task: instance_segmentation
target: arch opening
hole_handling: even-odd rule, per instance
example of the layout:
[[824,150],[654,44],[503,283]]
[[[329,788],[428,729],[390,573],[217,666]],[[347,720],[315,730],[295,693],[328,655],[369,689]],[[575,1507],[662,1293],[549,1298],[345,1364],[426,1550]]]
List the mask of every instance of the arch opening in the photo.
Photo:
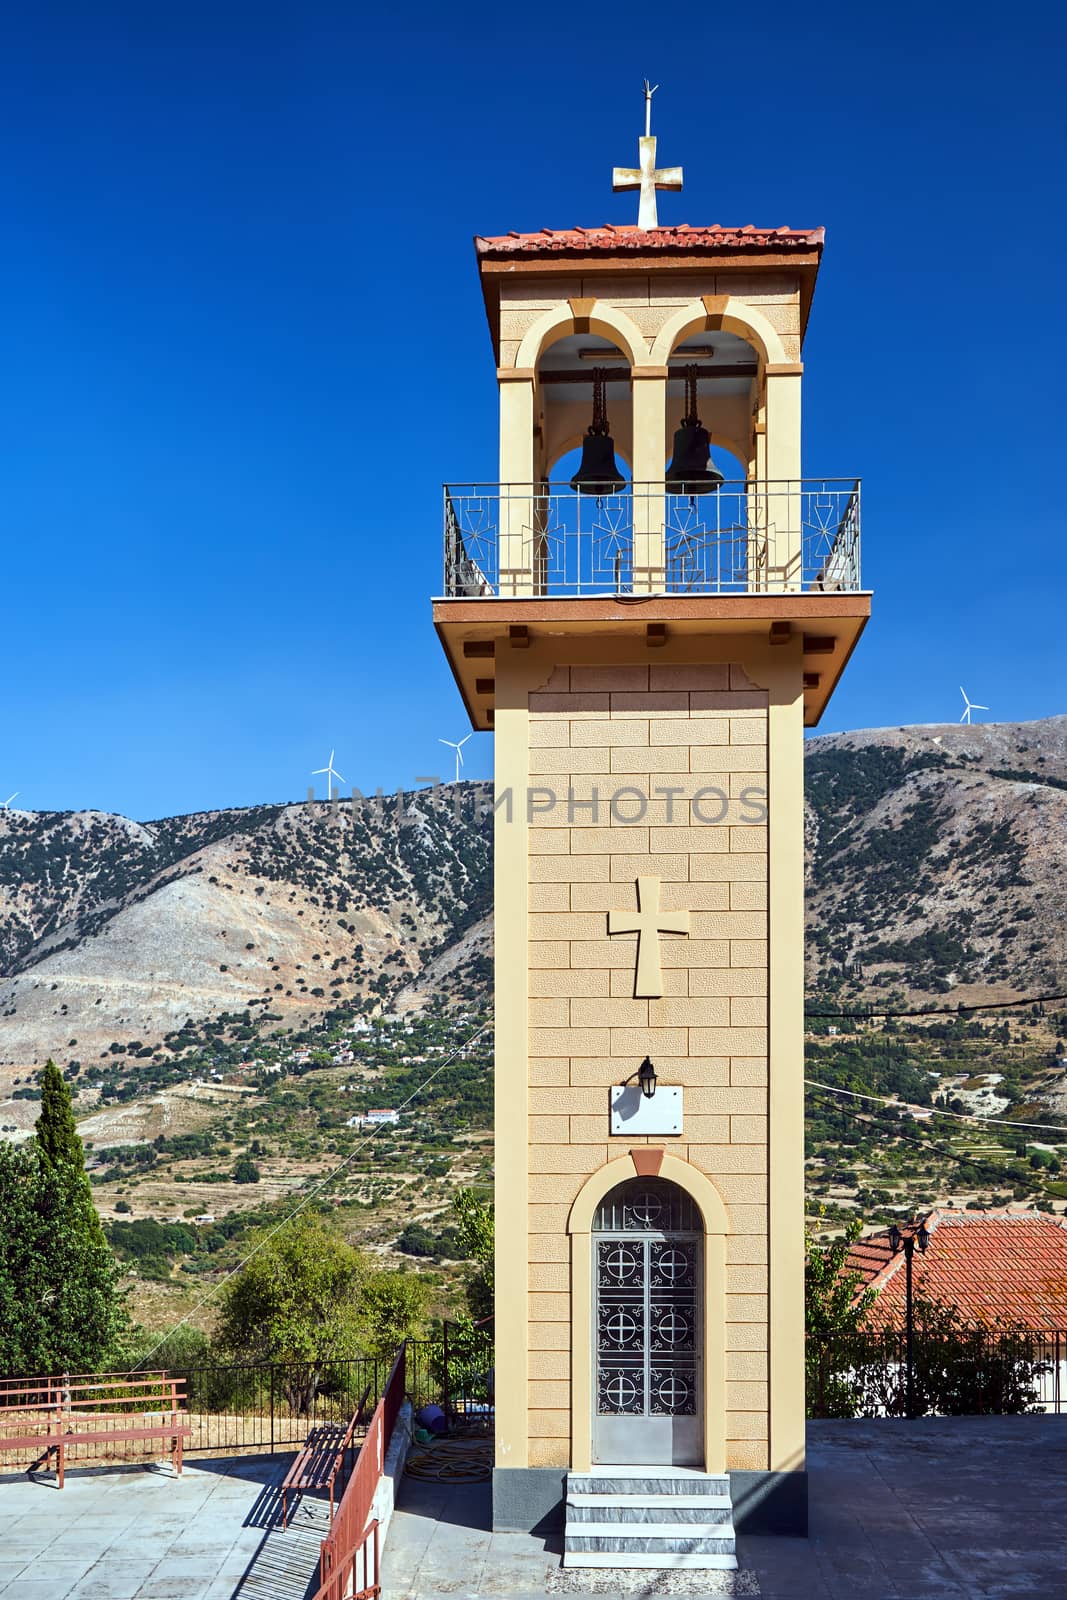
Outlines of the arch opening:
[[703,300],[680,308],[662,327],[654,340],[650,358],[651,365],[662,365],[672,359],[680,346],[690,341],[694,335],[705,335],[714,338],[723,334],[736,335],[753,346],[763,362],[779,363],[787,359],[781,338],[767,317],[754,306],[729,296],[711,311]]
[[614,442],[616,468],[623,479],[629,481],[633,444],[633,415],[629,359],[620,341],[600,334],[561,331],[543,350],[535,368],[537,377],[539,442],[537,467],[540,478],[559,491],[567,488],[580,462],[583,442],[593,417],[594,375],[597,370],[603,371],[609,432]]
[[[587,1179],[571,1207],[568,1220],[572,1271],[571,1331],[572,1343],[572,1460],[576,1470],[588,1470],[602,1449],[659,1450],[659,1459],[671,1459],[676,1448],[709,1471],[721,1471],[725,1456],[725,1247],[730,1222],[719,1191],[703,1171],[679,1157],[663,1152],[656,1177],[641,1177],[630,1154],[611,1160]],[[603,1439],[598,1422],[600,1306],[597,1279],[601,1245],[613,1239],[641,1243],[642,1275],[653,1242],[664,1243],[679,1237],[690,1246],[696,1266],[694,1366],[697,1372],[696,1412],[679,1417],[677,1446],[673,1418],[661,1412],[651,1434],[659,1433],[659,1441],[642,1436],[636,1441]],[[625,1208],[638,1193],[669,1199],[660,1219],[689,1225],[676,1231],[626,1228]],[[651,1209],[644,1204],[631,1216],[635,1223],[651,1217]],[[681,1392],[670,1389],[664,1397],[677,1403]],[[614,1220],[623,1224],[613,1233],[604,1225]]]
[[697,367],[697,413],[712,439],[712,458],[728,482],[746,481],[754,454],[754,420],[760,372],[759,353],[751,343],[735,334],[721,332],[714,335],[695,334],[681,341],[672,353],[666,387],[665,424],[665,459],[669,464],[674,436],[686,412],[686,368]]
[[621,310],[604,302],[594,301],[569,302],[545,313],[527,330],[520,343],[514,363],[518,368],[535,368],[552,345],[573,335],[602,337],[615,345],[632,366],[647,359],[647,342],[634,322]]
[[703,1461],[703,1314],[704,1242],[703,1218],[692,1196],[667,1179],[636,1177],[617,1185],[600,1202],[593,1218],[593,1380],[592,1455],[595,1462],[696,1465]]

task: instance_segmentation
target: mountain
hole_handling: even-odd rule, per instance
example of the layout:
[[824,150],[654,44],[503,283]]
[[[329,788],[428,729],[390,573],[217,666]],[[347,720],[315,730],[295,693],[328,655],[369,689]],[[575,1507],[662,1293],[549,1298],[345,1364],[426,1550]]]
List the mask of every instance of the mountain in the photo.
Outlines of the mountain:
[[[488,784],[465,783],[372,801],[258,806],[139,823],[101,813],[0,812],[0,1068],[7,1078],[53,1055],[63,1063],[121,1053],[130,1066],[188,1045],[202,1024],[249,1039],[259,1031],[300,1030],[329,1011],[420,1010],[431,1000],[483,1000],[491,984],[491,804]],[[813,994],[910,1004],[948,993],[968,1001],[1067,989],[1067,716],[1027,723],[908,727],[815,737],[807,743],[808,985]]]
[[272,1028],[300,1029],[329,1009],[372,1010],[398,996],[429,969],[436,973],[435,992],[484,994],[489,970],[478,938],[464,942],[490,912],[490,798],[487,785],[466,783],[435,797],[429,790],[368,801],[265,806],[137,823],[100,813],[0,812],[0,1065],[26,1066],[48,1057],[95,1060],[114,1043],[136,1061],[188,1025],[215,1018],[237,1028],[269,1018]]
[[815,737],[806,748],[808,990],[872,999],[895,991],[902,1005],[930,1003],[938,994],[973,1002],[1015,994],[1062,992],[1067,985],[1067,716],[1024,723],[906,727]]

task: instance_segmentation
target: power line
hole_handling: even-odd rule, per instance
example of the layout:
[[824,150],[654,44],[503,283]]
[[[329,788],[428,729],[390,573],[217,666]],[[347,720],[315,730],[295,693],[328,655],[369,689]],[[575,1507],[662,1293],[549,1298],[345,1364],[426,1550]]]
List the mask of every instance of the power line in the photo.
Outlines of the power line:
[[828,1093],[866,1101],[900,1110],[936,1115],[967,1123],[972,1129],[988,1124],[1021,1129],[1054,1132],[1067,1137],[1067,1129],[1060,1125],[1037,1124],[992,1117],[977,1118],[936,1107],[921,1107],[885,1097],[878,1097],[827,1085],[804,1078],[805,1085]]
[[863,1011],[826,1010],[818,1011],[805,1011],[805,1018],[838,1018],[864,1021],[877,1017],[884,1018],[916,1018],[941,1015],[963,1016],[971,1012],[1067,1001],[1067,993],[1044,995],[992,1002],[973,1003],[959,1002],[954,1006],[922,1008],[910,1011],[869,1008]]
[[[291,1221],[347,1167],[380,1130],[380,1125],[375,1127],[342,1161],[303,1197],[299,1204],[264,1235],[240,1262],[222,1277],[157,1343],[130,1371],[129,1376],[141,1369],[169,1339],[207,1304],[230,1279],[243,1269],[254,1256]],[[453,1050],[451,1054],[395,1109],[400,1113],[408,1107],[455,1059],[493,1025],[487,1021]]]
[[[1002,1182],[1011,1182],[1013,1189],[1018,1182],[1018,1176],[1002,1166],[986,1158],[960,1154],[949,1147],[918,1139],[894,1130],[894,1138],[911,1144],[929,1153],[935,1153],[944,1156],[958,1164],[984,1168],[998,1176]],[[857,1110],[853,1115],[867,1126],[876,1126],[869,1114]]]

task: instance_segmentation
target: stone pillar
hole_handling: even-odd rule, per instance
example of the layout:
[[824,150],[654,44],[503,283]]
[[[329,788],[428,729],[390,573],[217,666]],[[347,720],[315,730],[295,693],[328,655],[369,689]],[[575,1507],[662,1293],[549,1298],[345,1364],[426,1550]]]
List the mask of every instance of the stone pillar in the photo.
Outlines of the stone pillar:
[[799,362],[766,366],[765,439],[766,475],[768,490],[766,520],[772,543],[768,561],[769,585],[772,589],[797,591],[802,588],[802,497],[800,489],[801,469],[801,385],[803,368]]
[[528,860],[526,804],[529,779],[529,717],[527,684],[515,651],[501,645],[496,664],[494,872],[495,995],[494,1135],[495,1147],[495,1466],[504,1469],[525,1469],[529,1463],[528,1386],[529,1301],[528,1262],[528,1025],[527,946]]
[[666,367],[639,367],[632,370],[633,493],[633,583],[635,593],[658,593],[665,589],[664,481],[666,436]]
[[788,644],[775,647],[765,675],[769,686],[768,770],[768,865],[769,1295],[770,1413],[769,1466],[771,1473],[792,1473],[805,1469],[804,1265],[804,967],[800,953],[804,945],[803,731],[802,640],[796,633]]
[[498,370],[500,402],[500,440],[499,463],[500,500],[499,515],[499,592],[501,596],[528,595],[534,592],[535,542],[533,485],[535,481],[534,440],[535,402],[535,375],[532,369],[502,368]]

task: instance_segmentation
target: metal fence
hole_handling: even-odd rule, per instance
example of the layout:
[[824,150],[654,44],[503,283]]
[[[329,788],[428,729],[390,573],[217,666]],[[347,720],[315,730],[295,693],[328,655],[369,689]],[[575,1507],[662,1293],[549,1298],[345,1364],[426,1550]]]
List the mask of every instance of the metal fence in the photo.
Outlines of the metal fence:
[[[275,1363],[184,1368],[173,1374],[185,1382],[190,1433],[185,1453],[268,1452],[292,1450],[302,1445],[310,1428],[322,1423],[347,1423],[365,1395],[369,1394],[364,1410],[367,1415],[382,1397],[394,1362],[361,1357],[348,1359],[327,1358],[315,1363]],[[473,1426],[488,1422],[492,1402],[493,1332],[451,1323],[440,1338],[407,1341],[405,1385],[415,1409],[430,1403],[440,1403]]]
[[[1067,1331],[994,1330],[977,1328],[941,1333],[914,1332],[912,1356],[912,1415],[982,1415],[1030,1413],[1067,1414]],[[907,1416],[908,1377],[907,1340],[903,1329],[808,1341],[806,1347],[808,1416],[817,1418]]]
[[363,1358],[309,1364],[283,1363],[183,1368],[179,1374],[185,1380],[190,1433],[185,1452],[220,1454],[230,1451],[284,1451],[302,1446],[310,1427],[328,1423],[347,1424],[368,1389],[367,1413],[378,1400],[389,1364]]
[[527,594],[562,597],[619,593],[710,594],[774,592],[855,592],[860,590],[860,485],[857,480],[809,479],[785,482],[726,481],[716,493],[694,496],[666,492],[663,484],[626,484],[620,492],[602,495],[577,494],[565,486],[489,484],[444,487],[444,595],[474,598]]

